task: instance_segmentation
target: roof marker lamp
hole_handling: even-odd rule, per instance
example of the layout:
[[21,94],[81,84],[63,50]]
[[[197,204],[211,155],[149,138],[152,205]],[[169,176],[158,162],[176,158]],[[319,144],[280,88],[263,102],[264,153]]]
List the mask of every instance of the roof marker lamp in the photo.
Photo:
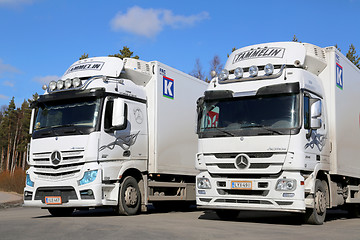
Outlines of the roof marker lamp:
[[220,81],[224,81],[224,80],[228,79],[229,73],[229,71],[225,69],[223,69],[220,73],[218,77]]
[[74,78],[72,82],[74,87],[79,87],[81,84],[81,80],[78,78]]
[[272,75],[274,71],[274,66],[270,63],[268,64],[266,64],[264,69],[265,73],[265,75],[270,76],[268,75]]
[[49,84],[49,87],[50,91],[54,91],[56,89],[57,83],[55,81],[51,81]]
[[254,65],[250,67],[249,70],[250,77],[256,77],[258,74],[258,67]]
[[57,90],[58,88],[59,90],[63,88],[64,86],[64,81],[60,80],[58,80],[56,86],[57,86]]
[[237,79],[244,77],[243,76],[244,71],[242,71],[244,70],[240,67],[239,67],[234,70],[234,74],[236,78]]
[[43,90],[47,90],[47,85],[45,83],[42,87]]
[[72,80],[70,79],[66,79],[64,83],[64,85],[65,89],[69,89],[72,85]]

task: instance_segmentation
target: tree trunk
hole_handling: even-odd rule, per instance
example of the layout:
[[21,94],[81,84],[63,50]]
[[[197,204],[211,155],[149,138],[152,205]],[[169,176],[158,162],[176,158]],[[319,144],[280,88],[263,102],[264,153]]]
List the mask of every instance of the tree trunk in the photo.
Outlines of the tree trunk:
[[26,164],[27,152],[27,148],[23,153],[22,166],[21,166],[24,171],[25,169]]

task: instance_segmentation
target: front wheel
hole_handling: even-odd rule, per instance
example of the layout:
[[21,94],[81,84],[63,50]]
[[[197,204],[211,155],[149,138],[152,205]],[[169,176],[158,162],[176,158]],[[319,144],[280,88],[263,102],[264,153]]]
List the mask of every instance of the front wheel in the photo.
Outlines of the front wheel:
[[123,215],[134,215],[139,213],[141,204],[141,194],[139,188],[138,183],[135,178],[134,178],[130,176],[126,177],[121,185],[119,193],[119,202],[118,207],[116,210],[117,213]]
[[327,194],[328,194],[327,190],[327,186],[325,181],[322,181],[318,179],[315,182],[315,187],[314,204],[314,208],[312,208],[306,209],[305,218],[305,222],[311,224],[318,225],[322,225],[325,219],[326,214],[327,200]]

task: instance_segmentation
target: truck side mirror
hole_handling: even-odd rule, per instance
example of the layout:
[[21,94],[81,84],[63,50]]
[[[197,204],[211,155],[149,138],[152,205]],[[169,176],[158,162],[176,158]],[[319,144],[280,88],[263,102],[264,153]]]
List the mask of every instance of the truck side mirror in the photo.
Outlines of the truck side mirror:
[[317,129],[321,128],[322,122],[320,118],[322,114],[322,103],[320,99],[311,99],[310,101],[311,105],[311,109],[310,113],[311,117],[310,126],[311,129]]
[[35,108],[33,108],[31,113],[31,117],[29,131],[30,136],[33,132],[34,124],[35,112]]
[[204,97],[200,97],[197,101],[197,120],[196,133],[199,133],[200,131],[201,120],[204,106]]
[[121,130],[126,128],[127,122],[127,106],[123,99],[119,98],[115,99],[114,99],[113,105],[112,122],[112,127],[110,127],[114,130]]

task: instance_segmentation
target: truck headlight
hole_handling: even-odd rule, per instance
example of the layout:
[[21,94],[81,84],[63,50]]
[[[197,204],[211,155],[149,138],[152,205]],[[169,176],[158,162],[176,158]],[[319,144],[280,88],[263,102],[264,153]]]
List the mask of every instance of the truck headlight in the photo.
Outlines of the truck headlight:
[[91,170],[93,171],[89,171],[85,172],[83,177],[79,182],[80,186],[81,185],[87,184],[92,182],[96,179],[98,170]]
[[280,191],[292,191],[296,189],[296,180],[292,179],[287,179],[283,178],[285,179],[281,179],[277,181],[275,190]]
[[210,180],[207,178],[197,178],[197,187],[200,189],[210,189],[211,187]]
[[26,174],[26,185],[31,186],[29,187],[34,187],[34,182],[30,179],[30,175],[28,174]]

